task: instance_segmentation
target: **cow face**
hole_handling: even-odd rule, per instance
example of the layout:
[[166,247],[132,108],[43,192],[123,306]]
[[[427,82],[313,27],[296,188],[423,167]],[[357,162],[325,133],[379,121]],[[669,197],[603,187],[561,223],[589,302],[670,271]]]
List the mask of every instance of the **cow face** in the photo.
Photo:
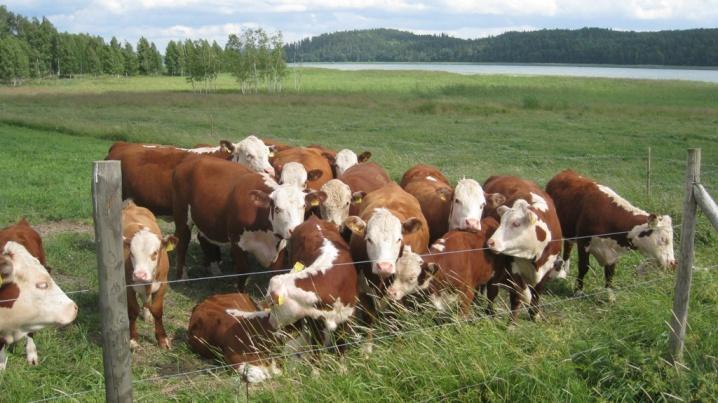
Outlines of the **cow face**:
[[155,276],[159,265],[161,254],[166,252],[168,246],[176,244],[176,237],[168,235],[165,239],[161,239],[158,235],[143,227],[143,228],[134,234],[131,239],[125,239],[125,244],[129,251],[129,257],[131,261],[133,269],[132,276],[132,282],[137,283],[149,283],[155,280]]
[[628,236],[635,247],[643,254],[657,260],[662,267],[666,268],[671,267],[675,267],[675,262],[673,246],[673,229],[671,217],[667,215],[659,216],[651,214],[647,222],[637,226],[632,229]]
[[295,162],[289,162],[278,169],[281,173],[279,182],[282,184],[288,184],[297,186],[303,189],[306,189],[308,181],[313,181],[317,180],[323,176],[323,171],[318,169],[307,171],[302,164]]
[[356,154],[351,150],[347,149],[343,149],[337,153],[335,162],[336,168],[336,173],[337,177],[342,175],[347,169],[354,165],[358,164],[358,158]]
[[453,197],[449,219],[449,230],[470,230],[477,231],[481,230],[481,219],[484,208],[486,205],[486,198],[483,190],[480,184],[476,181],[472,179],[461,179],[458,183],[453,193]]
[[321,189],[327,196],[325,200],[320,207],[320,214],[323,219],[339,227],[344,226],[344,220],[348,217],[350,205],[352,201],[352,194],[348,185],[337,179],[332,179],[324,184]]
[[275,234],[284,239],[289,239],[295,227],[304,221],[305,213],[307,209],[318,206],[326,199],[327,195],[323,192],[317,192],[305,193],[302,189],[297,186],[286,184],[277,186],[274,191],[269,195],[259,190],[255,190],[251,192],[251,196],[256,206],[270,209],[269,219]]
[[0,307],[0,333],[9,332],[19,332],[24,333],[36,331],[50,325],[63,326],[68,325],[76,318],[78,309],[76,304],[71,300],[67,296],[53,280],[45,268],[23,246],[18,243],[10,241],[5,246],[0,254],[0,273],[5,287],[16,287],[16,299]]
[[395,273],[395,264],[402,250],[403,242],[403,236],[418,231],[423,223],[417,218],[413,216],[402,223],[395,215],[385,208],[377,208],[373,213],[367,223],[357,216],[348,217],[344,224],[356,235],[365,239],[368,258],[372,261],[372,272],[382,277],[389,277]]
[[409,295],[421,290],[426,290],[429,286],[432,279],[438,267],[435,263],[426,264],[420,256],[412,251],[410,246],[405,246],[402,256],[397,260],[396,267],[396,274],[392,283],[387,289],[387,296],[394,301],[398,301]]
[[494,252],[525,259],[534,259],[540,255],[551,240],[551,234],[546,223],[542,221],[525,200],[519,199],[514,202],[512,207],[501,206],[496,210],[501,217],[499,226],[487,243],[488,247]]
[[251,135],[231,147],[231,157],[232,161],[242,164],[257,172],[263,172],[275,177],[275,169],[269,164],[270,148],[255,136]]

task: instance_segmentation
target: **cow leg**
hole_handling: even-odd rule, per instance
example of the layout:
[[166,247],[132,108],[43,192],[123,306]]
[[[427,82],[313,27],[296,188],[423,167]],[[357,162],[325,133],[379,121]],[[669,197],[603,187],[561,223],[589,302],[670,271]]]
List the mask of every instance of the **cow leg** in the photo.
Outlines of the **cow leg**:
[[212,243],[202,235],[198,233],[197,238],[203,252],[203,263],[204,267],[208,269],[212,275],[217,276],[222,274],[219,265],[221,258],[221,252],[219,246]]
[[517,321],[521,306],[522,303],[529,304],[531,303],[532,297],[530,289],[519,275],[515,275],[512,273],[509,281],[512,285],[510,297],[511,315],[510,323],[514,326]]
[[486,314],[489,316],[495,316],[494,301],[498,294],[499,290],[498,285],[492,282],[486,285],[486,293],[487,301]]
[[33,366],[38,365],[39,361],[36,346],[33,339],[33,333],[27,334],[26,349],[26,358],[29,365]]
[[139,346],[138,341],[139,336],[137,331],[136,322],[140,312],[140,307],[137,301],[136,293],[131,287],[127,287],[128,314],[130,331],[130,346],[133,350]]
[[163,302],[165,293],[167,288],[167,284],[163,284],[157,292],[151,296],[150,311],[154,320],[155,332],[155,336],[159,346],[165,349],[171,349],[169,338],[168,340],[163,323]]
[[570,264],[570,256],[572,251],[573,245],[574,244],[570,241],[566,240],[563,245],[563,252],[562,256],[563,264],[563,268],[566,272],[567,273],[569,272]]
[[589,268],[589,254],[586,248],[589,244],[583,239],[579,241],[577,246],[578,252],[578,276],[576,281],[575,294],[582,295],[584,283],[583,280]]
[[175,227],[176,225],[175,235],[178,239],[176,247],[176,263],[177,279],[186,279],[188,278],[186,270],[186,256],[190,240],[191,240],[191,228],[184,223],[178,223],[175,219]]
[[531,294],[531,300],[529,309],[529,313],[531,320],[536,321],[540,321],[543,316],[540,308],[539,301],[539,293],[537,289],[533,287],[529,287]]
[[4,371],[6,369],[7,363],[8,358],[5,351],[6,351],[6,347],[7,345],[1,342],[0,343],[0,371]]
[[459,309],[461,314],[464,318],[468,317],[471,309],[471,305],[475,295],[475,291],[473,287],[467,285],[462,292],[461,290],[461,301]]
[[243,292],[246,282],[249,271],[249,264],[247,256],[247,252],[243,250],[233,242],[231,246],[231,253],[233,258],[235,269],[235,273],[239,274],[237,281],[237,288],[239,292]]
[[615,294],[613,290],[612,282],[615,271],[615,264],[612,264],[604,266],[605,281],[605,285],[607,292],[608,302],[613,303],[616,299]]

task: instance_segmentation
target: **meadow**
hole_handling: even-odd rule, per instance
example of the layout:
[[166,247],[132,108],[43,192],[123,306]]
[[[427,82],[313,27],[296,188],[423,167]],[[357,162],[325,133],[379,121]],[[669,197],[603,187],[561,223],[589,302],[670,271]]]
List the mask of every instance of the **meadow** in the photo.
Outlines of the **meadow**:
[[[643,209],[673,216],[674,225],[681,222],[686,148],[703,148],[703,183],[718,198],[718,85],[690,82],[542,77],[464,76],[445,73],[368,71],[350,72],[304,69],[287,77],[284,93],[242,95],[232,77],[221,75],[212,94],[196,94],[181,77],[106,77],[32,82],[23,87],[0,89],[0,227],[25,216],[44,230],[47,253],[57,281],[80,305],[80,317],[71,328],[41,331],[36,337],[41,366],[27,367],[22,342],[10,355],[9,370],[0,374],[1,400],[28,401],[66,395],[68,400],[101,401],[103,392],[95,249],[91,227],[90,162],[103,159],[113,140],[191,145],[229,139],[236,141],[251,133],[297,145],[315,143],[338,149],[366,150],[396,178],[417,161],[437,165],[454,181],[465,176],[481,181],[493,174],[515,174],[543,184],[561,169],[571,168],[608,185]],[[507,329],[507,316],[483,317],[479,308],[467,319],[438,316],[429,309],[399,313],[400,321],[381,324],[374,352],[367,357],[356,347],[340,358],[325,352],[314,365],[298,359],[286,363],[283,377],[248,389],[228,370],[197,372],[220,363],[199,359],[186,346],[186,326],[191,308],[209,294],[234,291],[227,281],[205,281],[173,285],[166,302],[165,323],[174,347],[169,353],[154,347],[151,326],[141,323],[142,347],[132,357],[137,401],[245,401],[247,391],[252,401],[458,401],[555,400],[590,401],[677,400],[714,401],[718,387],[718,267],[695,272],[684,368],[676,368],[665,362],[674,273],[662,269],[635,270],[642,258],[633,252],[621,260],[616,279],[618,302],[608,305],[602,293],[604,271],[594,264],[586,279],[587,298],[572,299],[573,278],[553,283],[544,298],[547,321],[535,323],[523,319],[515,329]],[[696,267],[718,266],[718,236],[703,217],[699,217]],[[193,242],[190,254],[190,277],[206,275],[199,266],[199,247]],[[651,193],[646,191],[646,160],[648,146],[652,151]]]

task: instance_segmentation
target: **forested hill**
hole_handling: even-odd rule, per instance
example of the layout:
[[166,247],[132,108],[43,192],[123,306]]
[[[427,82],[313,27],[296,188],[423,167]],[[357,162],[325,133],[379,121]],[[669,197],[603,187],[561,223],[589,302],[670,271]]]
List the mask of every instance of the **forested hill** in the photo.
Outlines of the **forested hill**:
[[600,64],[658,65],[718,66],[718,29],[701,29],[647,32],[630,32],[596,28],[584,28],[577,30],[554,29],[525,32],[509,32],[493,37],[470,40],[451,37],[447,35],[420,35],[392,29],[375,29],[338,32],[305,39],[284,47],[288,62],[494,62],[517,63],[565,63]]

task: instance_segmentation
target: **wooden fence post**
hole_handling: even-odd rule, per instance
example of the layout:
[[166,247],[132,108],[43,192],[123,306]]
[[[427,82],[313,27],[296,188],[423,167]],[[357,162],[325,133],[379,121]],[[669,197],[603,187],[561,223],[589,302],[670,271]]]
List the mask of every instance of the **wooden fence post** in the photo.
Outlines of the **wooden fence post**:
[[669,344],[670,359],[675,363],[682,361],[687,322],[689,297],[692,279],[694,255],[694,245],[697,205],[693,190],[693,185],[700,182],[701,149],[689,149],[685,183],[685,194],[681,234],[680,255],[678,265],[671,324],[671,332]]
[[701,184],[694,184],[694,196],[696,199],[698,205],[702,211],[714,227],[717,232],[718,230],[718,206],[705,189]]
[[99,281],[99,308],[101,313],[103,346],[103,355],[106,401],[114,403],[132,402],[131,357],[129,339],[129,323],[127,311],[127,298],[123,258],[123,247],[121,217],[122,202],[121,197],[121,170],[119,161],[94,161],[92,186],[93,198],[93,210]]

